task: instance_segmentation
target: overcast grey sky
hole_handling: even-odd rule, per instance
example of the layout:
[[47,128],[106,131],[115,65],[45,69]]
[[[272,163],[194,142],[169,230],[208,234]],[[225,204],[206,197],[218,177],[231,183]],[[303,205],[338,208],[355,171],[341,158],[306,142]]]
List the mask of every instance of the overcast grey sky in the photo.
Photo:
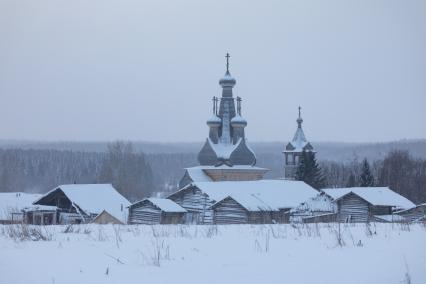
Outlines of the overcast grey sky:
[[209,134],[205,122],[211,113],[211,97],[220,95],[219,79],[225,72],[225,52],[231,52],[231,73],[238,81],[233,94],[243,97],[242,112],[248,121],[247,136],[250,141],[284,141],[292,138],[296,127],[297,107],[301,104],[307,138],[314,141],[384,141],[407,138],[426,138],[426,1],[340,1],[224,1],[128,1],[85,1],[32,1],[0,0],[0,139],[73,140],[106,140],[121,139],[169,142],[174,141],[201,141]]

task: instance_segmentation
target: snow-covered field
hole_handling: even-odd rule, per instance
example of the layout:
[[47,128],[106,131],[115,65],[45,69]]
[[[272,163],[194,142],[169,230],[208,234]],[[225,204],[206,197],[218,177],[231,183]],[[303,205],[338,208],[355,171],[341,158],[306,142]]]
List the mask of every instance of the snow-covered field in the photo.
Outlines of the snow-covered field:
[[[179,225],[161,226],[129,226],[95,225],[32,227],[23,227],[16,225],[0,226],[0,283],[62,284],[101,283],[249,283],[355,283],[426,283],[426,226],[419,224],[412,225],[376,224],[340,225],[340,242],[338,224],[308,225],[264,225],[190,226]],[[33,240],[41,237],[46,240]]]

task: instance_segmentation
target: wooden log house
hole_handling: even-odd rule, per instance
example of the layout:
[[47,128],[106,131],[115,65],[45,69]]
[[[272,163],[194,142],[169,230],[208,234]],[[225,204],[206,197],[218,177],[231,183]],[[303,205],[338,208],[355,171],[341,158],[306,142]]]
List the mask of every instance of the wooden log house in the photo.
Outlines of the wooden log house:
[[[121,222],[126,224],[127,214],[127,208],[131,203],[113,188],[111,184],[72,184],[70,185],[61,185],[48,192],[35,201],[32,206],[24,210],[24,219],[26,223],[39,225],[85,223],[91,222],[96,217],[104,211]],[[103,220],[108,220],[104,218],[100,218],[97,222],[99,223]]]
[[231,181],[209,182],[194,182],[173,194],[167,197],[187,210],[185,219],[185,223],[207,224],[244,223],[262,223],[287,222],[288,218],[285,213],[305,200],[314,196],[318,193],[315,189],[304,183],[299,181],[281,180],[258,180],[254,181]]
[[129,208],[129,224],[179,224],[184,223],[184,215],[187,211],[183,208],[171,200],[167,199],[155,198],[147,198],[132,204]]
[[387,222],[390,220],[402,220],[392,215],[399,209],[415,207],[413,203],[404,197],[386,187],[359,187],[357,188],[343,188],[323,189],[322,191],[333,199],[337,207],[336,216],[336,220],[340,222],[368,222],[372,221]]

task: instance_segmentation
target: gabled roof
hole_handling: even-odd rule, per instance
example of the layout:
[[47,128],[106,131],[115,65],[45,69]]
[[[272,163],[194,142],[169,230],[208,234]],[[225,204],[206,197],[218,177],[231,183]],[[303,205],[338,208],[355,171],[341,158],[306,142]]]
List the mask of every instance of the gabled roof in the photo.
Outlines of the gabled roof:
[[135,203],[131,205],[131,207],[144,202],[150,202],[161,210],[165,212],[176,213],[182,213],[187,212],[186,209],[185,209],[176,203],[169,199],[161,198],[146,198],[142,200]]
[[372,205],[377,206],[391,206],[399,208],[410,208],[415,206],[413,202],[386,187],[355,187],[351,188],[340,188],[322,189],[322,191],[331,197],[335,200],[339,200],[348,194],[353,193],[357,195]]
[[26,207],[31,206],[34,201],[42,195],[40,194],[34,194],[19,192],[0,192],[0,220],[10,219],[11,215],[9,214],[13,212],[15,213],[19,212]]
[[45,198],[57,191],[62,191],[77,210],[83,210],[85,214],[89,215],[94,214],[100,214],[104,209],[110,214],[124,223],[127,216],[127,208],[130,204],[130,202],[118,192],[115,189],[111,184],[72,184],[70,185],[61,185],[53,189],[34,202],[33,204],[48,205],[50,204],[43,204]]
[[108,212],[108,211],[104,210],[96,216],[92,221],[92,223],[103,224],[124,224],[123,222],[112,215]]
[[208,182],[195,182],[185,187],[179,191],[171,195],[170,197],[180,192],[196,187],[213,200],[218,202],[229,196],[239,203],[247,209],[256,211],[261,210],[277,210],[287,208],[292,208],[298,205],[307,199],[317,195],[317,191],[305,183],[300,181],[282,180],[257,180],[255,181],[230,181]]

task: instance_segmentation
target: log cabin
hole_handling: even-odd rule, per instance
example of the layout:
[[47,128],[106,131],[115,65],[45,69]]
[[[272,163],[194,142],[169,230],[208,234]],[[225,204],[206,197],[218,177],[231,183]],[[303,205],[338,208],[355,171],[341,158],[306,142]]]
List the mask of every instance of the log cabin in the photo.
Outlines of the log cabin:
[[368,222],[372,221],[381,222],[401,222],[401,218],[394,216],[395,212],[402,209],[406,209],[414,207],[414,203],[386,187],[357,187],[353,188],[341,188],[323,189],[322,192],[331,197],[336,206],[336,217],[338,222]]
[[289,222],[285,218],[287,210],[285,208],[281,210],[277,208],[272,208],[256,197],[247,196],[246,198],[234,198],[229,196],[211,206],[214,212],[214,224],[261,224],[284,223]]
[[128,200],[115,190],[113,186],[109,184],[73,184],[69,185],[61,185],[55,188],[43,195],[38,199],[34,201],[32,206],[24,210],[24,219],[26,223],[40,225],[63,224],[88,223],[105,210],[111,215],[122,223],[126,223],[127,215],[127,207],[131,204]]
[[184,221],[184,215],[187,211],[179,205],[168,199],[156,198],[147,198],[132,204],[129,208],[129,224],[182,224]]
[[[169,196],[168,198],[187,210],[185,217],[185,223],[203,224],[228,223],[262,223],[285,222],[285,213],[307,199],[316,196],[318,191],[301,181],[279,180],[256,180],[254,181],[229,181],[207,182],[194,182]],[[241,216],[233,216],[234,210],[238,210],[239,214],[244,214]]]

